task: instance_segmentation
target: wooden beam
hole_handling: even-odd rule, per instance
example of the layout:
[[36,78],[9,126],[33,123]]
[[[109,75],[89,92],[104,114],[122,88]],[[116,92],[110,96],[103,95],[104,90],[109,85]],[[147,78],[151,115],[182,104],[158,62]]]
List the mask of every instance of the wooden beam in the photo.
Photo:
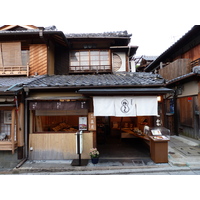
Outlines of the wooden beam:
[[16,108],[12,109],[12,119],[11,130],[11,134],[12,148],[12,154],[14,154],[15,146],[15,109]]

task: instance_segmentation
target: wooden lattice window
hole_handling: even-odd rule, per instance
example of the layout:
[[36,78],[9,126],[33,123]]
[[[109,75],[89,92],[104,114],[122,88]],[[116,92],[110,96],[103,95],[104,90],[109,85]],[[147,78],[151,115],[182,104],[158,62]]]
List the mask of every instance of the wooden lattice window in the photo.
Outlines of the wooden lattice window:
[[4,75],[8,75],[21,74],[19,75],[26,74],[27,72],[28,52],[29,51],[23,51],[23,53],[22,54],[21,46],[21,42],[10,42],[6,43],[0,43],[0,74]]
[[70,54],[70,71],[106,71],[111,69],[110,58],[110,54],[109,50],[85,50],[83,51],[72,51]]
[[115,72],[119,70],[120,69],[122,65],[122,61],[121,57],[117,54],[113,53],[113,68]]

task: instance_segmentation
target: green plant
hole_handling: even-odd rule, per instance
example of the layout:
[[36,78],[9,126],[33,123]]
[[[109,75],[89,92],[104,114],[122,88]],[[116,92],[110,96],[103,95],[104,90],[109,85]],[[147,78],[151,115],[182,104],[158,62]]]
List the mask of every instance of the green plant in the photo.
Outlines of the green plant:
[[99,150],[98,152],[97,148],[91,148],[90,151],[90,153],[89,153],[92,159],[93,158],[98,158],[99,156]]

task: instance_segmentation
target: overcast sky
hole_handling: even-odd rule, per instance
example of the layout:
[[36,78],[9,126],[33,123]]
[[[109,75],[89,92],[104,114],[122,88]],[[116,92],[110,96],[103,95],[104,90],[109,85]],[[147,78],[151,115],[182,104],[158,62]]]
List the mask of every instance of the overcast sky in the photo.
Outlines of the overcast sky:
[[131,45],[139,46],[136,56],[144,55],[151,56],[157,56],[164,52],[168,48],[178,39],[191,29],[193,25],[198,24],[199,15],[198,4],[199,4],[197,0],[184,1],[174,0],[163,1],[159,0],[125,0],[121,1],[111,0],[74,0],[70,1],[63,0],[49,1],[35,0],[30,2],[23,0],[11,0],[9,1],[3,2],[5,9],[1,9],[0,18],[1,16],[1,24],[32,24],[38,26],[46,26],[55,25],[57,28],[65,33],[92,33],[116,31],[122,31],[127,30],[131,35],[132,33]]

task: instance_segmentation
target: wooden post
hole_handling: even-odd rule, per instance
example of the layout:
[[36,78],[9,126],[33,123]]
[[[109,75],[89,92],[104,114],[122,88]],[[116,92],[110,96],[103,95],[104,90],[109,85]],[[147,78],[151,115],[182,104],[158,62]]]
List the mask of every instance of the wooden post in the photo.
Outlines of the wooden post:
[[12,109],[12,118],[11,131],[11,135],[12,149],[12,154],[14,154],[15,142],[15,109],[16,108]]
[[19,107],[18,113],[19,117],[18,115],[18,121],[17,125],[18,123],[18,127],[17,131],[18,129],[17,135],[18,133],[18,147],[20,147],[24,146],[24,104],[21,103]]

